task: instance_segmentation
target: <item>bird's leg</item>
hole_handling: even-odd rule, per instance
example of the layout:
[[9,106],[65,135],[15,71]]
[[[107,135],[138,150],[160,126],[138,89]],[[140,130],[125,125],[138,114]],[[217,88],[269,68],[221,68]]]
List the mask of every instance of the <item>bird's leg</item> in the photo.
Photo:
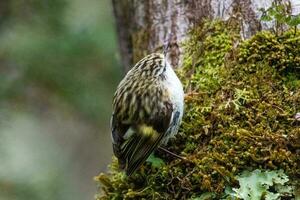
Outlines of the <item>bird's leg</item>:
[[174,157],[178,158],[182,160],[187,160],[187,159],[172,152],[164,148],[159,146],[158,149],[167,153]]

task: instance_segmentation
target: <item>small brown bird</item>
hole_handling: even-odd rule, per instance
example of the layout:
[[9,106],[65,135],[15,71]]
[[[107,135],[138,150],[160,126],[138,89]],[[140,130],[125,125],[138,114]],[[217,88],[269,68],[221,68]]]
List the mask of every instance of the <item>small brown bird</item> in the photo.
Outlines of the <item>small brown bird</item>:
[[113,111],[111,121],[111,126],[113,146],[114,153],[118,160],[120,167],[125,170],[128,177],[137,170],[160,144],[167,142],[169,138],[177,133],[183,115],[184,99],[184,94],[182,85],[172,68],[163,54],[158,53],[154,53],[145,57],[136,64],[125,76],[118,86],[114,96],[113,105]]

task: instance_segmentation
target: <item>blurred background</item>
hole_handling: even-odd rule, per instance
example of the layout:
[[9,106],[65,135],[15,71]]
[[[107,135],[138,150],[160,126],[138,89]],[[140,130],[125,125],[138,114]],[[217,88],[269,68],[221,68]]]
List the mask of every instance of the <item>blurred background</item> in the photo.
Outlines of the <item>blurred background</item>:
[[117,56],[116,39],[113,15],[110,0],[0,0],[0,200],[84,200],[93,199],[96,192],[96,185],[92,178],[100,172],[107,170],[107,165],[111,160],[111,142],[109,130],[109,124],[112,96],[118,82],[121,78],[121,70]]

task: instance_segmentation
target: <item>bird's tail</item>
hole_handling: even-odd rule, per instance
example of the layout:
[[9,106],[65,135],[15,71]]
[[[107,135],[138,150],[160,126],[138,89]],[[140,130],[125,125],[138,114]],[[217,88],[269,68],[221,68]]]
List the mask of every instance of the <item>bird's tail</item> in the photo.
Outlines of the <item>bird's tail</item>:
[[142,125],[136,128],[136,130],[135,134],[133,134],[127,141],[126,140],[122,146],[123,157],[126,161],[125,170],[127,175],[129,176],[133,174],[145,161],[150,155],[157,147],[161,141],[163,137],[164,133],[159,133],[150,126],[144,125]]

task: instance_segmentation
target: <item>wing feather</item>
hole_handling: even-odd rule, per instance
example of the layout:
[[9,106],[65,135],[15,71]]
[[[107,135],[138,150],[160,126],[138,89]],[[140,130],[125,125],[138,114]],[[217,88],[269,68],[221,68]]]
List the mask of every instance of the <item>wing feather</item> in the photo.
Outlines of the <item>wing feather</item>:
[[[119,161],[120,167],[125,170],[127,175],[129,176],[137,170],[157,147],[165,136],[170,125],[173,111],[171,103],[165,102],[164,107],[157,113],[153,115],[154,117],[135,122],[130,124],[123,124],[115,118],[113,114],[112,123],[112,136],[114,143],[113,148],[115,154]],[[127,131],[131,131],[133,132],[129,138],[123,139]]]
[[132,153],[127,162],[126,173],[129,177],[131,175],[143,164],[153,151],[155,149],[156,149],[160,142],[164,134],[159,134],[156,138],[150,137],[141,137],[140,136],[138,145],[135,147],[135,151]]

